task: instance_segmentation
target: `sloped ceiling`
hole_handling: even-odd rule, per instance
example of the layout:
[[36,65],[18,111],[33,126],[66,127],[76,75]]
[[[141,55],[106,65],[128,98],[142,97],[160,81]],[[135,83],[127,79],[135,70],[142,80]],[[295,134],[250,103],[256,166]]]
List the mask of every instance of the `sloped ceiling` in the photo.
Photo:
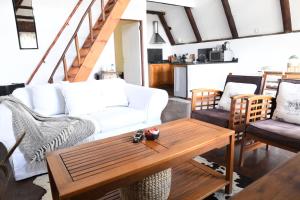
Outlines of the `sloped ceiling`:
[[[260,35],[283,33],[284,31],[280,0],[228,0],[235,25],[239,37],[246,37]],[[197,26],[203,41],[219,40],[232,38],[232,34],[230,30],[228,21],[222,4],[222,0],[199,0],[194,2],[194,7],[192,7],[192,12]],[[196,39],[184,9],[184,7],[147,1],[147,10],[151,10],[165,12],[165,17],[167,22],[171,29],[171,32],[177,44],[178,43],[187,43],[196,42]],[[292,26],[292,31],[296,31],[300,30],[300,14],[299,10],[300,6],[300,0],[289,0]]]
[[183,6],[191,7],[195,7],[197,1],[200,1],[198,0],[146,0],[149,2],[154,2],[168,4]]
[[186,14],[182,6],[175,6],[163,4],[152,3],[148,3],[147,6],[147,10],[160,11],[166,12],[165,17],[165,18],[168,24],[171,28],[171,32],[174,38],[176,43],[187,43],[196,41],[196,39],[192,29],[190,25]]
[[222,4],[220,0],[200,0],[202,1],[198,1],[196,7],[192,9],[192,12],[194,16],[195,20],[200,32],[201,36],[203,40],[209,40],[221,38],[227,38],[231,37],[231,33],[228,25],[224,10]]
[[232,13],[235,20],[236,26],[240,37],[261,34],[267,34],[274,33],[283,32],[283,28],[282,21],[280,1],[278,0],[250,0],[252,1],[246,0],[230,0],[229,2],[231,6]]

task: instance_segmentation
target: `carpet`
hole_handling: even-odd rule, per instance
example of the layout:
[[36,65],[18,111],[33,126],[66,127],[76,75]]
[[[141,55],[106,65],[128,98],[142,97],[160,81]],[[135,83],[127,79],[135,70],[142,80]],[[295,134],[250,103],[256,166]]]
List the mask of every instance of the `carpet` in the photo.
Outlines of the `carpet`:
[[[224,188],[206,198],[205,200],[224,200],[228,199],[232,196],[240,192],[241,191],[251,183],[253,182],[250,178],[243,176],[235,172],[233,172],[233,184],[232,193],[229,195],[225,193],[225,189]],[[196,161],[205,165],[224,175],[225,175],[225,173],[226,167],[222,166],[220,166],[216,163],[207,161],[206,159],[200,156],[197,156],[195,159]]]
[[[224,189],[220,190],[217,192],[206,198],[205,200],[224,200],[229,199],[232,195],[236,194],[252,182],[249,178],[242,176],[235,172],[233,174],[233,187],[232,194],[230,195],[225,194]],[[38,177],[32,182],[36,185],[44,189],[45,189],[46,193],[42,196],[41,200],[52,200],[50,186],[49,182],[48,175],[43,175]],[[215,163],[207,161],[204,157],[197,156],[194,160],[207,166],[225,175],[225,172],[226,168]]]

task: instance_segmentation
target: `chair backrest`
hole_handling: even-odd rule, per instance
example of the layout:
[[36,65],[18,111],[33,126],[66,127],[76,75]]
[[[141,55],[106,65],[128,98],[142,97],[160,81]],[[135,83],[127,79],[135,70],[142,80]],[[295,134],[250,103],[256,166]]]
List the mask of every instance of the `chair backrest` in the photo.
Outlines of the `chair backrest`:
[[300,73],[298,72],[286,72],[283,76],[282,78],[285,79],[300,79]]
[[255,93],[256,94],[262,94],[263,78],[262,76],[251,76],[237,75],[233,75],[229,74],[227,77],[225,84],[225,87],[228,82],[243,83],[253,84],[257,85],[257,87]]
[[275,98],[279,82],[282,78],[283,76],[283,72],[281,71],[264,71],[263,77],[264,81],[263,80],[262,94],[269,96],[271,96]]
[[300,79],[291,79],[293,78],[287,79],[284,78],[280,80],[278,86],[276,94],[276,98],[277,98],[280,86],[281,83],[284,82],[292,83],[296,84],[300,84]]

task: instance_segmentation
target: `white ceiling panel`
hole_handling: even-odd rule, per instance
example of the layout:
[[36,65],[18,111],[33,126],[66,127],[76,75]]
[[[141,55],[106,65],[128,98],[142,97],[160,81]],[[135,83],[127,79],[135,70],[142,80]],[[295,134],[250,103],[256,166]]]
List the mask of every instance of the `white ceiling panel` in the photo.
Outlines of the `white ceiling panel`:
[[240,37],[245,36],[264,34],[275,33],[283,31],[280,1],[278,0],[229,0],[232,12],[236,25],[238,32]]
[[172,28],[171,31],[172,34],[176,43],[184,43],[195,42],[196,40],[195,36],[189,21],[185,12],[184,8],[180,6],[173,6],[164,4],[148,2],[147,5],[147,10],[161,11],[166,13],[165,18],[169,26]]
[[224,10],[222,5],[221,0],[200,0],[202,1],[197,1],[196,5],[197,6],[191,10],[193,10],[193,14],[203,40],[210,40],[214,39],[227,38],[231,37],[231,33],[228,24]]
[[168,4],[177,5],[191,7],[195,7],[196,1],[199,1],[197,0],[183,0],[185,1],[181,0],[147,0],[147,2],[155,2]]
[[290,0],[290,8],[291,12],[292,28],[294,30],[300,30],[300,0]]

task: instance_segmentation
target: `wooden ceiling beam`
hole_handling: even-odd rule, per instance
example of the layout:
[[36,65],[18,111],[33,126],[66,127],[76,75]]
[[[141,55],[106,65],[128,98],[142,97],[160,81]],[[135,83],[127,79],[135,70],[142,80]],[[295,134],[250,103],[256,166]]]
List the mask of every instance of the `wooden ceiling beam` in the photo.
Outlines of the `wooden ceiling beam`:
[[228,0],[221,0],[222,2],[222,3],[225,13],[228,23],[231,33],[233,38],[235,39],[239,37],[236,26],[231,10],[231,8]]
[[160,15],[160,14],[165,15],[165,12],[159,11],[157,11],[147,10],[147,14]]
[[195,36],[198,43],[200,43],[202,40],[200,33],[194,18],[192,11],[190,7],[184,7],[186,13],[192,28]]
[[176,44],[173,36],[170,30],[171,30],[171,27],[169,27],[166,20],[164,16],[166,14],[163,12],[155,11],[147,10],[147,14],[154,14],[158,15],[160,21],[164,29],[169,41],[171,45],[175,45]]
[[171,32],[171,27],[169,27],[164,16],[165,15],[159,14],[158,16],[163,27],[165,31],[171,45],[175,45],[176,44],[173,36]]
[[290,5],[289,0],[280,0],[282,16],[282,19],[284,31],[285,33],[289,33],[292,32],[292,25],[291,18]]

